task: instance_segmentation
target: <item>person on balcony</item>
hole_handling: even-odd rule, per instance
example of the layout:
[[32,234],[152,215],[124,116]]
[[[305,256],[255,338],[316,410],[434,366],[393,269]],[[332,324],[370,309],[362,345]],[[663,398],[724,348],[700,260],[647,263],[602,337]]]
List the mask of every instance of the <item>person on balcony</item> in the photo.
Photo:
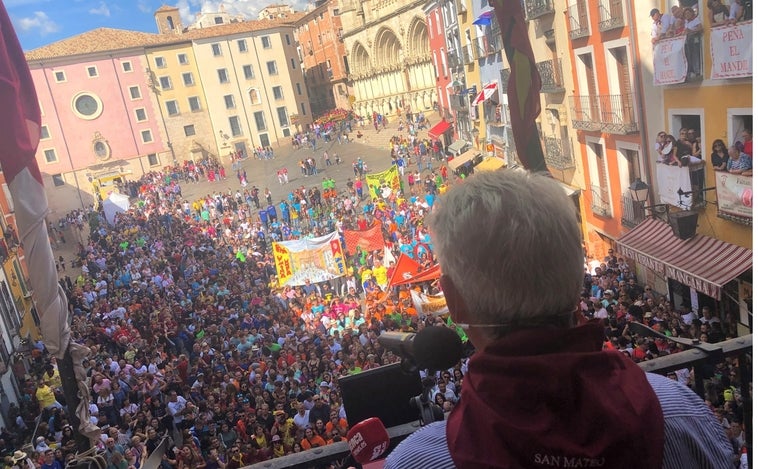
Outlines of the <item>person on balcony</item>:
[[650,15],[653,21],[651,32],[651,37],[653,44],[657,43],[660,39],[667,37],[669,30],[673,27],[674,21],[674,15],[666,13],[662,14],[659,9],[655,8],[651,10]]
[[683,34],[687,34],[687,39],[685,43],[685,53],[688,65],[688,79],[691,79],[702,76],[701,56],[702,54],[701,39],[700,39],[703,28],[701,19],[692,8],[688,7],[680,10],[684,19],[684,30]]
[[730,146],[728,152],[729,156],[729,160],[727,163],[727,171],[733,174],[752,175],[752,160],[746,153],[742,152],[735,146]]
[[746,14],[747,10],[745,7],[745,0],[732,0],[729,11],[729,15],[728,24],[734,24],[751,18]]
[[730,12],[728,7],[721,2],[721,0],[708,0],[709,19],[711,26],[717,26],[725,23],[729,20]]
[[712,145],[711,163],[715,171],[726,171],[727,165],[729,158],[728,151],[723,140],[719,139],[715,139]]

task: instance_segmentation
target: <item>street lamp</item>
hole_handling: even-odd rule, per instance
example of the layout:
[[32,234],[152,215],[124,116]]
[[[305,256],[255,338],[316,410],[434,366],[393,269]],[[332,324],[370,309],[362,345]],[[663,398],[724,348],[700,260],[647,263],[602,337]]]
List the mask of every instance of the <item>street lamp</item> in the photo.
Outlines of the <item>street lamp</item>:
[[636,202],[642,202],[643,204],[647,202],[649,194],[649,186],[643,181],[639,178],[636,178],[629,187],[631,193],[632,199]]

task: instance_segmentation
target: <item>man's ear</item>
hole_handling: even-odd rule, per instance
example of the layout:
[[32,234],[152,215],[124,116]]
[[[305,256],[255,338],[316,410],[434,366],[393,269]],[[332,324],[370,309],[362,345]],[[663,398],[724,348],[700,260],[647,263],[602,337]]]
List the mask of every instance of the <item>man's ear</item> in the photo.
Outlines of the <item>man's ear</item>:
[[459,323],[468,323],[468,312],[466,304],[457,288],[450,277],[443,274],[440,279],[440,285],[444,294],[449,311],[454,322]]

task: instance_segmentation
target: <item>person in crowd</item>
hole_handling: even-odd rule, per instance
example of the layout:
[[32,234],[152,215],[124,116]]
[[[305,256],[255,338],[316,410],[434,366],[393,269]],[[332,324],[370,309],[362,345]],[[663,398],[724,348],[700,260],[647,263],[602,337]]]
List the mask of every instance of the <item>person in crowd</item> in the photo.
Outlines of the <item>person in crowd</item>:
[[712,145],[711,163],[715,171],[726,171],[727,167],[727,163],[729,159],[728,151],[725,144],[723,140],[719,139],[715,139]]
[[728,173],[737,174],[752,175],[752,162],[748,155],[740,151],[735,145],[729,147],[728,152],[729,158],[726,169]]
[[743,146],[742,151],[746,154],[752,159],[753,148],[752,133],[752,129],[746,127],[741,133],[741,138]]
[[613,467],[685,467],[718,468],[731,467],[733,454],[725,433],[701,399],[685,387],[660,375],[646,374],[622,353],[602,351],[604,328],[596,322],[578,324],[577,306],[582,288],[584,256],[575,210],[558,183],[544,176],[520,171],[495,171],[475,174],[451,189],[441,199],[428,220],[442,273],[440,281],[453,322],[467,328],[467,334],[477,351],[468,364],[460,399],[446,421],[431,423],[401,442],[385,461],[386,468],[544,467],[560,460],[563,466],[580,464]]

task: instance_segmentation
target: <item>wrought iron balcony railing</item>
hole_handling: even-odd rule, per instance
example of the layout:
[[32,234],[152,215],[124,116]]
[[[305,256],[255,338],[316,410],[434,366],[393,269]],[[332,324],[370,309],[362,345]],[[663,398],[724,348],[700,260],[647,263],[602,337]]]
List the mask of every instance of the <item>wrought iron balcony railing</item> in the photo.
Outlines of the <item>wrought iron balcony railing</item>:
[[600,21],[598,26],[601,31],[607,31],[623,27],[624,26],[623,5],[622,0],[600,0],[598,5]]
[[551,60],[541,61],[536,64],[542,83],[541,91],[544,93],[555,93],[564,91],[564,87],[562,82],[561,63],[560,59],[549,59]]
[[591,208],[593,213],[599,216],[606,217],[611,217],[611,207],[607,189],[603,187],[595,185],[590,185],[592,198],[591,201]]
[[569,26],[569,34],[572,39],[577,39],[589,36],[590,32],[589,25],[589,17],[586,4],[586,0],[578,0],[577,3],[568,6]]
[[600,131],[623,135],[640,131],[634,107],[634,93],[627,93],[618,95],[604,95],[572,96],[570,102],[572,123],[577,130]]
[[544,137],[545,157],[547,165],[558,170],[565,170],[576,167],[571,151],[570,147],[566,141],[558,137]]
[[554,5],[553,0],[525,0],[526,18],[528,20],[532,20],[545,15],[549,14],[554,13]]
[[644,209],[643,208],[644,204],[637,202],[635,202],[630,193],[627,192],[622,198],[622,225],[627,227],[632,228],[644,221],[645,217]]
[[461,48],[461,59],[464,64],[468,65],[473,63],[475,59],[474,50],[474,44],[467,44]]

